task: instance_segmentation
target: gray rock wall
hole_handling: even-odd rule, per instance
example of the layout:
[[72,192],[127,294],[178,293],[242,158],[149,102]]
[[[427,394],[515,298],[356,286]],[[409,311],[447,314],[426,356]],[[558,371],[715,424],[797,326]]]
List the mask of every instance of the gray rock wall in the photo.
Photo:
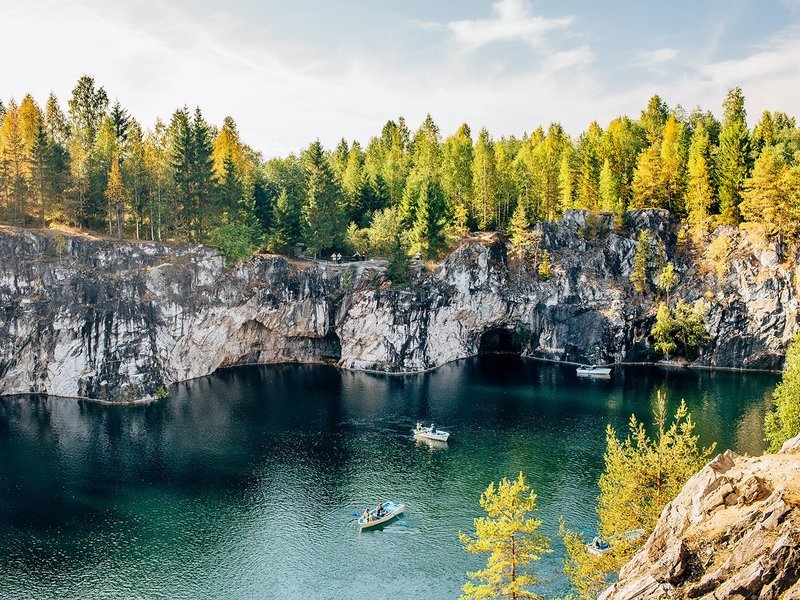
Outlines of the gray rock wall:
[[549,250],[554,273],[550,281],[538,281],[532,267],[509,263],[501,239],[466,242],[428,274],[420,274],[409,287],[392,288],[380,269],[367,263],[334,266],[292,262],[277,256],[259,256],[230,269],[216,251],[202,246],[149,243],[116,243],[78,236],[0,228],[0,394],[39,393],[120,401],[151,397],[159,389],[174,382],[206,375],[221,367],[252,363],[330,361],[345,367],[398,373],[425,370],[478,353],[483,333],[497,328],[511,330],[524,355],[557,360],[596,363],[651,360],[647,338],[654,318],[655,294],[635,294],[629,282],[639,229],[646,228],[652,232],[654,253],[661,247],[676,265],[680,282],[673,295],[691,300],[703,297],[710,306],[708,321],[712,340],[694,363],[714,367],[780,369],[796,317],[795,274],[780,265],[771,249],[750,247],[731,233],[738,248],[723,279],[702,272],[691,252],[676,245],[676,223],[663,210],[630,212],[631,230],[624,234],[608,231],[594,237],[584,235],[586,212],[570,211],[561,222],[542,225],[543,246]]

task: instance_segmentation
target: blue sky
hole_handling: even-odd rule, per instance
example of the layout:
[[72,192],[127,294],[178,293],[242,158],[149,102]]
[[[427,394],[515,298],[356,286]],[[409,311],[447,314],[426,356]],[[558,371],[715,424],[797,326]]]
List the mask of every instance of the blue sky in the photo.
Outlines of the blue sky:
[[474,130],[486,125],[494,135],[520,134],[556,120],[576,135],[595,117],[603,125],[622,112],[635,116],[653,93],[659,93],[671,105],[702,106],[718,113],[727,88],[739,85],[744,89],[751,125],[764,109],[783,110],[797,116],[800,103],[800,0],[618,1],[565,0],[558,2],[515,0],[407,1],[319,0],[286,2],[246,0],[175,2],[151,0],[28,0],[2,3],[0,49],[5,58],[0,81],[0,97],[20,97],[30,90],[42,103],[51,89],[65,103],[78,76],[88,72],[147,126],[182,105],[200,105],[209,120],[219,124],[226,114],[235,117],[244,140],[267,157],[297,151],[316,138],[331,147],[341,136],[366,142],[387,120],[403,114],[414,129],[429,111],[447,136],[466,120]]

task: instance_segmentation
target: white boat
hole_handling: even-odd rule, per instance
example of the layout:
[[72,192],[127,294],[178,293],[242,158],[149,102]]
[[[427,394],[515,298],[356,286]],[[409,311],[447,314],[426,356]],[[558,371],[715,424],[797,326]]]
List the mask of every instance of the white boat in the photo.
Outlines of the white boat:
[[[405,505],[391,501],[385,501],[372,510],[366,508],[365,513],[358,520],[359,531],[365,531],[380,528],[393,520],[399,516],[404,512]],[[378,514],[378,507],[380,507],[380,514]]]
[[576,369],[577,376],[609,377],[611,372],[611,368],[607,367],[599,367],[592,365],[582,365]]
[[415,439],[422,439],[439,442],[447,442],[451,433],[436,428],[433,424],[429,427],[424,427],[418,422],[416,426],[412,431],[413,435]]
[[611,545],[607,542],[603,540],[597,535],[590,543],[586,545],[587,551],[596,556],[601,556],[607,552],[611,549]]

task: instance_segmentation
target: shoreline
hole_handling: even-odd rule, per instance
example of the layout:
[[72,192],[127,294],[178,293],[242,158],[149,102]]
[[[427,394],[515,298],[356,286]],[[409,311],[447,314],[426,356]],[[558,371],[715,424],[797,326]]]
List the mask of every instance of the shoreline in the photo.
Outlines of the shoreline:
[[[327,365],[342,371],[354,373],[363,373],[396,377],[401,376],[414,376],[432,372],[446,365],[480,356],[495,355],[493,356],[506,355],[539,362],[571,366],[579,366],[585,363],[544,358],[511,353],[493,353],[475,354],[455,359],[430,368],[415,371],[395,372],[372,369],[347,367],[327,361],[284,361],[257,363],[245,363],[221,367],[208,374],[172,382],[165,387],[167,393],[161,398],[151,396],[125,401],[113,401],[82,396],[64,396],[39,392],[0,394],[0,398],[36,397],[46,399],[50,397],[81,402],[86,402],[106,406],[130,407],[150,404],[166,400],[170,393],[169,389],[180,384],[208,377],[220,372],[245,367],[285,365]],[[623,362],[599,364],[594,366],[607,367],[654,367],[670,370],[678,370],[683,369],[714,372],[730,372],[781,375],[783,371],[763,369],[751,369],[744,367],[725,367],[685,364],[673,362],[657,361],[659,362]]]

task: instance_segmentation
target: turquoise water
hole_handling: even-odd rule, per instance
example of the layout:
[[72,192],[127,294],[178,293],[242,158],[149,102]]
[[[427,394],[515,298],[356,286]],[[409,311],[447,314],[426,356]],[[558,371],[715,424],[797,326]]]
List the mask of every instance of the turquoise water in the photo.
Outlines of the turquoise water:
[[[478,498],[489,482],[524,471],[537,494],[544,532],[553,538],[554,553],[537,564],[542,593],[551,595],[567,591],[560,569],[563,549],[556,535],[561,515],[571,528],[592,528],[606,423],[624,430],[631,412],[647,419],[658,388],[667,390],[673,406],[684,397],[697,422],[702,441],[754,454],[762,451],[762,422],[776,378],[770,375],[617,368],[611,381],[579,380],[571,367],[502,356],[486,356],[453,363],[431,373],[402,377],[346,372],[327,366],[288,365],[232,369],[176,387],[164,402],[134,407],[111,407],[65,399],[0,398],[0,598],[455,598],[467,572],[486,559],[462,552],[457,531],[468,531],[479,512]],[[386,497],[407,503],[406,517],[380,532],[358,533],[352,515]],[[455,426],[449,446],[435,449],[410,439],[410,428],[417,419]]]

